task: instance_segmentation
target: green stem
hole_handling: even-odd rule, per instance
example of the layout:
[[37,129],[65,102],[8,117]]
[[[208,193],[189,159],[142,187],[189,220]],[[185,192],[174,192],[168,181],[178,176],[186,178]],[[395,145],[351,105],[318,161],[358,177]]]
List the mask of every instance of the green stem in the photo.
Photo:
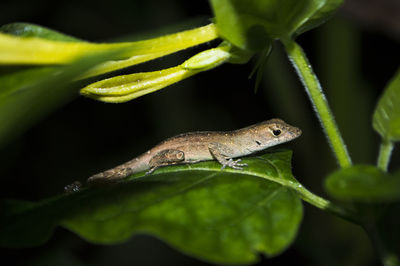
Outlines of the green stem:
[[308,95],[313,105],[315,111],[325,132],[327,138],[340,166],[343,167],[351,166],[352,162],[338,128],[320,84],[302,48],[296,43],[290,40],[291,41],[283,41],[290,60],[292,63],[305,88]]
[[295,189],[300,195],[300,196],[303,200],[320,209],[327,211],[332,214],[336,216],[338,216],[350,222],[357,224],[361,224],[360,219],[359,221],[358,216],[354,211],[347,209],[343,208],[323,198],[316,195],[300,185],[295,188]]
[[378,157],[377,166],[384,171],[387,172],[387,170],[389,163],[392,151],[394,146],[392,141],[387,140],[383,140],[383,141],[380,146],[379,156]]

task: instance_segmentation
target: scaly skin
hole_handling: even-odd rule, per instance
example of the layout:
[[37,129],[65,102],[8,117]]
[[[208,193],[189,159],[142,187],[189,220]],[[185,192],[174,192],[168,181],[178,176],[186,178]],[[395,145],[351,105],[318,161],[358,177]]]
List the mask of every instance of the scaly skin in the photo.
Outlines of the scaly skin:
[[230,167],[236,169],[242,169],[246,164],[239,163],[240,159],[235,161],[233,158],[249,155],[276,145],[293,140],[301,135],[301,130],[286,123],[280,119],[273,119],[236,130],[224,132],[193,132],[181,134],[164,141],[143,154],[123,164],[111,169],[92,176],[88,179],[88,183],[108,182],[121,179],[136,172],[147,171],[148,174],[152,172],[159,167],[176,164],[189,163],[193,163],[210,160],[216,160],[222,165],[222,169],[226,167]]

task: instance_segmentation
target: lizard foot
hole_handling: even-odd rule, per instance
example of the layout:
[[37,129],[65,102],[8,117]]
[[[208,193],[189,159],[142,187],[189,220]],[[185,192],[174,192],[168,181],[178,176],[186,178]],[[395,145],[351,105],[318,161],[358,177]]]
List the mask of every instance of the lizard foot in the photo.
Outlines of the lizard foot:
[[222,171],[225,167],[228,167],[239,170],[243,170],[243,167],[248,165],[245,163],[238,163],[242,160],[240,159],[236,160],[236,161],[231,158],[225,162],[221,168]]
[[66,194],[70,194],[75,193],[80,191],[82,187],[82,183],[78,181],[74,181],[73,183],[65,186],[64,189],[64,190]]
[[145,174],[146,175],[148,175],[154,172],[158,167],[159,166],[153,166],[155,167],[151,167]]

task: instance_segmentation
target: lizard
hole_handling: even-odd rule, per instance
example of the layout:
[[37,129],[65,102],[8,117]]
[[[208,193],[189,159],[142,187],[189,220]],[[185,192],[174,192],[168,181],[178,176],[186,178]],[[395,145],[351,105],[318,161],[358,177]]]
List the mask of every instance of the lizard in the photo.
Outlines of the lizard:
[[131,160],[116,167],[94,175],[88,178],[88,184],[108,182],[122,179],[130,175],[138,172],[147,171],[146,174],[150,174],[160,167],[177,164],[197,163],[202,161],[217,160],[222,166],[221,170],[227,167],[240,170],[248,164],[240,163],[241,159],[233,160],[236,158],[249,155],[263,150],[276,145],[290,141],[300,136],[302,132],[299,128],[289,125],[282,120],[276,118],[265,121],[243,128],[231,131],[200,131],[181,134],[167,139],[141,155]]

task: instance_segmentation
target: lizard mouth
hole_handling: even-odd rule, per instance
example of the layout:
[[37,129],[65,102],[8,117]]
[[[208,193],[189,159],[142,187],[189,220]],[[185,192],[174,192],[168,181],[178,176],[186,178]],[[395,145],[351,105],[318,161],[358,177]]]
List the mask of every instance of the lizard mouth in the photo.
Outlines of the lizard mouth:
[[302,132],[300,128],[293,128],[292,133],[291,131],[291,135],[295,137],[296,138],[302,135]]

